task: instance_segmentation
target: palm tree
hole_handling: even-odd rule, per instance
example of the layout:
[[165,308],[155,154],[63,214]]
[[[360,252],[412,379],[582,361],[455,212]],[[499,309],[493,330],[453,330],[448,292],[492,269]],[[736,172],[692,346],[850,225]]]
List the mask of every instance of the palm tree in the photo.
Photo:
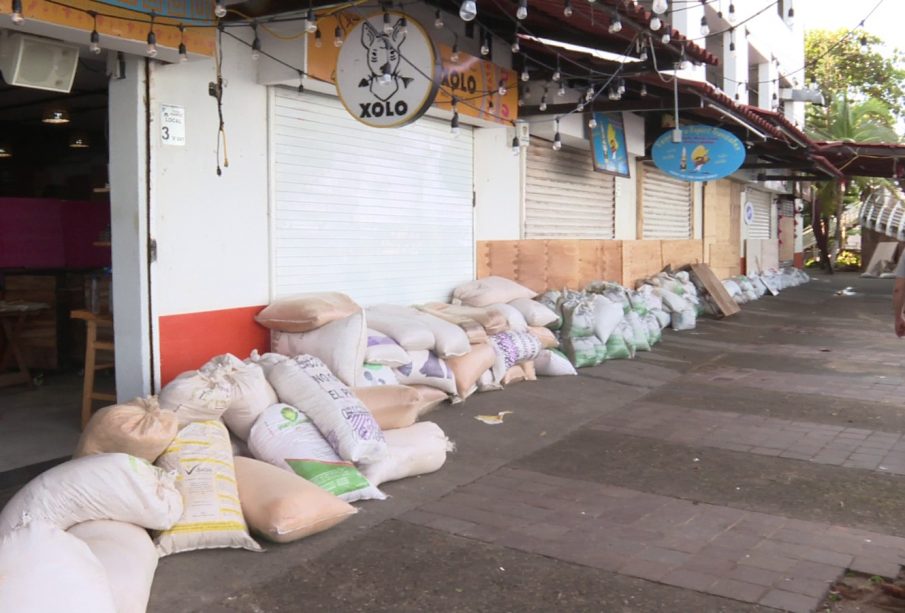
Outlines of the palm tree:
[[[870,99],[854,104],[850,103],[845,92],[841,92],[832,101],[826,113],[817,117],[816,125],[810,126],[808,132],[816,140],[862,143],[899,142],[899,137],[892,127],[894,119],[888,106],[880,99]],[[846,196],[858,201],[874,190],[888,182],[882,179],[856,177],[846,184],[838,181],[829,181],[818,184],[817,194],[811,220],[818,246],[830,272],[833,271],[831,255],[828,248],[828,229],[830,216],[836,216],[836,243],[833,256],[840,250],[843,240],[842,218],[845,206]]]

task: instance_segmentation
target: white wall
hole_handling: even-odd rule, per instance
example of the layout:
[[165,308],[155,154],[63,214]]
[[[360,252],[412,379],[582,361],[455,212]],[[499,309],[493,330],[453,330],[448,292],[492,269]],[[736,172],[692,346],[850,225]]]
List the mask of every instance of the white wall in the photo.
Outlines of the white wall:
[[637,240],[637,189],[638,179],[637,174],[639,167],[637,161],[638,157],[643,157],[645,152],[645,129],[643,117],[632,113],[623,113],[629,169],[631,174],[629,178],[616,177],[615,182],[616,197],[615,202],[615,239],[622,240]]
[[[152,191],[153,235],[158,245],[158,260],[153,270],[155,316],[266,304],[269,297],[269,264],[267,88],[256,83],[256,67],[247,48],[225,37],[223,75],[227,83],[222,98],[230,164],[219,177],[215,173],[218,120],[216,100],[208,94],[208,83],[215,80],[213,60],[155,66],[152,76],[151,105]],[[185,108],[186,138],[185,147],[163,145],[160,138],[161,104],[176,105]]]
[[499,128],[478,128],[474,130],[475,240],[516,240],[521,238],[522,228],[522,185],[521,178],[524,155],[516,156],[512,154],[511,145],[515,129],[501,127]]
[[111,241],[112,245],[114,328],[116,343],[115,362],[117,397],[121,401],[150,393],[152,388],[150,351],[151,345],[148,293],[146,170],[145,105],[145,59],[133,56],[126,56],[124,78],[111,80],[109,87],[110,158],[109,165],[111,212]]

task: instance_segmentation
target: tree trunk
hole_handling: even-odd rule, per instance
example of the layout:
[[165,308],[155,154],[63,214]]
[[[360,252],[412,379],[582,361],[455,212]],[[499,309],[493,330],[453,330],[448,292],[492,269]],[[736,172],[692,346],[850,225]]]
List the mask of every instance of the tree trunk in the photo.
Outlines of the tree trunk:
[[835,214],[836,218],[835,244],[833,250],[833,258],[832,262],[835,263],[835,259],[842,249],[843,245],[844,229],[843,230],[844,206],[844,199],[842,189],[840,192],[836,205],[836,210]]
[[833,266],[829,253],[827,236],[829,225],[828,218],[820,214],[820,205],[819,201],[816,197],[812,204],[812,210],[811,223],[815,238],[816,243],[821,256],[822,265],[830,274],[834,273]]

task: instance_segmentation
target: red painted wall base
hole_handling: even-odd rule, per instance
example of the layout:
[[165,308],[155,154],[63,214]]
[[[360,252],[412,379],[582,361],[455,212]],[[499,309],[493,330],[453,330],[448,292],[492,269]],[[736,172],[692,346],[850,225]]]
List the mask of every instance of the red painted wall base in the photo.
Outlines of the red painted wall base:
[[795,268],[804,269],[804,255],[801,251],[797,253],[794,253],[793,260],[793,264]]

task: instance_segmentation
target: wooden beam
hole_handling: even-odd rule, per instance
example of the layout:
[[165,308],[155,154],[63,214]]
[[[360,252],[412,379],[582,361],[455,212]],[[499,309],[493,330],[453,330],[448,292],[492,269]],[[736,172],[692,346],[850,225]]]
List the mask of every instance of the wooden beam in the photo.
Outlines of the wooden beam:
[[[619,111],[644,112],[661,112],[674,110],[673,101],[665,99],[653,99],[627,100],[611,101],[607,99],[599,100],[585,106],[584,112],[614,112]],[[522,107],[519,115],[538,115],[542,114],[555,115],[560,115],[574,111],[578,103],[549,104],[543,113],[536,105]],[[680,96],[679,105],[680,110],[691,110],[700,109],[702,104],[701,99],[696,96]]]

